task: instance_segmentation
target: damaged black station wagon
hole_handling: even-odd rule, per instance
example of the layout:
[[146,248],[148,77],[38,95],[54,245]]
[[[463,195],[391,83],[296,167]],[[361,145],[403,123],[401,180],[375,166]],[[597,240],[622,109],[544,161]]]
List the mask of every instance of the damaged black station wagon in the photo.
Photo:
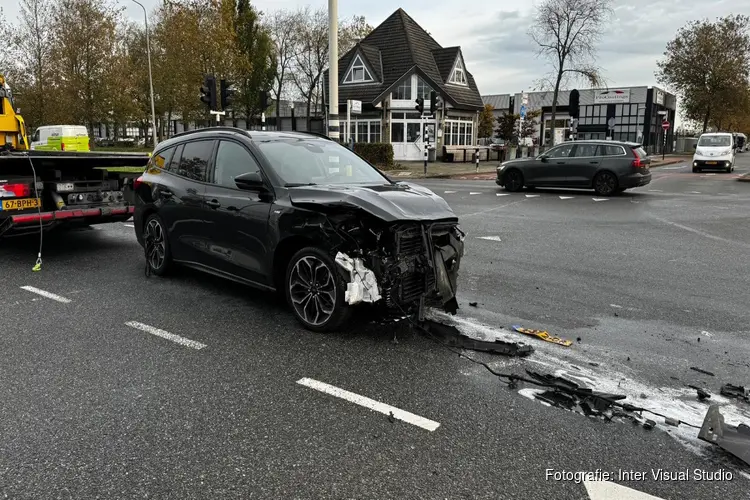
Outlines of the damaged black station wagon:
[[356,154],[328,138],[293,132],[249,132],[225,126],[185,132],[159,144],[144,174],[133,182],[135,208],[134,221],[136,236],[145,253],[148,272],[163,276],[177,263],[257,287],[283,292],[298,320],[311,331],[329,331],[340,327],[351,316],[354,304],[370,302],[398,315],[422,315],[426,306],[440,306],[453,314],[457,309],[456,294],[457,279],[464,243],[457,217],[445,201],[427,188],[403,182],[394,182]]

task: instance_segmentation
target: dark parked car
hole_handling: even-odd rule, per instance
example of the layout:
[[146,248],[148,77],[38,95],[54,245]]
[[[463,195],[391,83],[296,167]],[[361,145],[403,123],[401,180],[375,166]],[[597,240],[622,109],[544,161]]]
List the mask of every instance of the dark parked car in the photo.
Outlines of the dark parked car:
[[145,250],[148,269],[155,275],[164,275],[177,263],[246,284],[284,293],[298,320],[308,329],[325,332],[340,327],[351,314],[354,303],[372,302],[400,315],[422,313],[425,305],[437,305],[456,313],[456,283],[464,243],[457,217],[444,200],[426,188],[402,182],[394,182],[356,154],[327,138],[292,132],[249,132],[233,128],[216,127],[183,133],[159,144],[145,173],[133,183],[135,206],[134,223],[137,239]]
[[605,196],[616,194],[630,188],[647,185],[651,181],[650,160],[640,144],[615,141],[570,141],[556,146],[533,158],[518,159],[505,162],[497,169],[497,184],[510,191],[518,191],[524,187],[548,187],[593,189],[598,195]]

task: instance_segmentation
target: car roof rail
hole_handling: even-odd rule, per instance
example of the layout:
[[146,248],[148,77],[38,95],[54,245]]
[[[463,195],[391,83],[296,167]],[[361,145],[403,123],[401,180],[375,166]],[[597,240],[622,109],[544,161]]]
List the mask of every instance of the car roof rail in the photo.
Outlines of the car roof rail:
[[249,135],[249,132],[240,128],[236,127],[224,126],[218,126],[212,127],[199,128],[181,132],[177,134],[171,136],[170,139],[179,137],[183,137],[189,135],[201,132],[216,132],[223,131],[228,132],[243,133]]
[[327,135],[322,133],[309,131],[300,131],[302,132],[298,132],[298,133],[315,136],[333,141],[333,139]]

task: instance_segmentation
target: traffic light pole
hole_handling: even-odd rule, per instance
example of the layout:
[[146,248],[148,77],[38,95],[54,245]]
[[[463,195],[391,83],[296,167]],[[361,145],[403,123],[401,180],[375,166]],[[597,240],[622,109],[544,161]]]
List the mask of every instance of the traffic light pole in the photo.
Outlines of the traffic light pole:
[[221,117],[225,116],[227,112],[223,111],[217,111],[211,110],[209,114],[217,116],[216,117],[216,126],[220,126],[221,121]]
[[261,117],[262,131],[266,131],[266,117],[265,112],[261,112]]

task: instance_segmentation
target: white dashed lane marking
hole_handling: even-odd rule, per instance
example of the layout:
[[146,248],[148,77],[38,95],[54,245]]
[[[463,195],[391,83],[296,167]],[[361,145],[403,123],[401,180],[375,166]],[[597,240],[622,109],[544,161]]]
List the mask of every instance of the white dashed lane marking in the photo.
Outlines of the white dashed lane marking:
[[297,381],[298,384],[311,388],[329,395],[337,397],[358,405],[416,426],[432,432],[436,430],[440,425],[439,423],[398,408],[345,390],[320,381],[308,378],[303,378]]
[[609,198],[592,198],[592,200],[596,202],[609,201]]
[[471,192],[468,194],[473,195],[478,195],[483,193],[481,192]]
[[572,196],[559,196],[559,197],[561,200],[574,199],[574,197]]
[[502,239],[498,236],[485,236],[481,237],[478,237],[478,239],[488,240],[491,241],[495,241],[500,242],[501,240]]
[[30,292],[61,303],[69,303],[72,301],[69,299],[55,294],[47,291],[36,288],[32,286],[21,286],[20,288]]
[[533,198],[541,196],[539,195],[529,194],[525,194],[526,198]]
[[508,196],[511,194],[507,193],[496,193],[496,196],[500,197],[501,196]]
[[198,350],[205,348],[205,344],[182,337],[149,325],[134,321],[127,321],[125,325],[135,329],[169,340],[178,344]]

